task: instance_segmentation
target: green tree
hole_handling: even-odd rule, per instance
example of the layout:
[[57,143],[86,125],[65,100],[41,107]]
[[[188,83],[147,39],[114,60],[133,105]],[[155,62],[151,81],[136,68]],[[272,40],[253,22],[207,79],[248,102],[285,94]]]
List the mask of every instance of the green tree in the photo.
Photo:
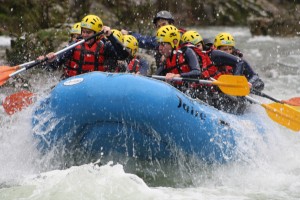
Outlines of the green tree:
[[0,7],[0,26],[3,27],[1,31],[8,34],[18,37],[26,33],[34,33],[40,29],[44,29],[55,26],[55,25],[64,23],[66,20],[65,10],[68,8],[68,0],[2,0]]

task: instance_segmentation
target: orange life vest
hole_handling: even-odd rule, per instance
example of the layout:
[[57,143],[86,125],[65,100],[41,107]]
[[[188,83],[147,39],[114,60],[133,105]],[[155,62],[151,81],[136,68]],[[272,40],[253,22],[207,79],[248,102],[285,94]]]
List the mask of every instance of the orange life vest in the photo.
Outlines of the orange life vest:
[[98,40],[90,46],[86,43],[84,43],[75,47],[74,50],[72,57],[68,62],[66,66],[65,72],[65,76],[69,77],[72,76],[93,71],[106,71],[106,69],[104,66],[104,44],[102,41]]

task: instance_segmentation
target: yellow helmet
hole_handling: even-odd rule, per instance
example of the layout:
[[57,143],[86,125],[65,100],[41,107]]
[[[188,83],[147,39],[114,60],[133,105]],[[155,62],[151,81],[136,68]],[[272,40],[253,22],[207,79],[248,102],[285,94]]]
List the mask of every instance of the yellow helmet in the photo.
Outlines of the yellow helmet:
[[103,24],[102,20],[97,16],[95,15],[88,15],[84,17],[81,22],[81,28],[86,28],[92,30],[96,32],[100,32],[102,30]]
[[222,32],[223,33],[219,33],[215,38],[214,42],[214,46],[217,48],[221,46],[230,46],[234,47],[235,46],[235,42],[233,37],[230,33]]
[[75,23],[71,29],[70,32],[70,34],[79,34],[80,36],[81,32],[81,22],[77,22],[79,23]]
[[[166,42],[171,44],[172,48],[174,48],[178,47],[180,39],[180,33],[178,29],[175,26],[171,25],[165,25],[158,29],[156,36],[157,43],[158,42]],[[175,40],[179,41],[176,43],[174,43]]]
[[130,49],[131,51],[132,56],[135,56],[136,52],[137,54],[138,48],[138,42],[137,40],[134,36],[130,35],[124,35],[124,45],[125,47]]
[[204,40],[203,39],[202,37],[198,32],[194,31],[190,30],[192,31],[188,31],[183,34],[181,38],[181,41],[184,43],[189,42],[195,45],[196,45]]
[[123,43],[124,36],[122,35],[124,34],[120,33],[122,32],[116,29],[112,29],[112,31],[111,29],[112,33],[117,39],[120,43]]

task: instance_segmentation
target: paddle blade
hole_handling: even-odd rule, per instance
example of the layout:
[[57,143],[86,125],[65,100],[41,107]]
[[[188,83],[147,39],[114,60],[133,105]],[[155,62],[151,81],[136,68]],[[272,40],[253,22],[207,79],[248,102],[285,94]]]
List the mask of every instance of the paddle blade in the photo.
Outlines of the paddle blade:
[[267,113],[270,118],[276,122],[292,130],[296,131],[300,131],[300,112],[293,108],[287,105],[279,103],[273,103],[269,104],[262,104],[263,107],[266,108]]
[[1,66],[0,69],[0,86],[2,86],[10,77],[9,75],[18,70],[19,68],[19,66],[11,67],[5,66]]
[[288,100],[283,100],[280,102],[293,106],[300,106],[300,97],[296,97],[292,98]]
[[5,72],[11,69],[11,67],[7,66],[0,66],[0,73]]
[[5,98],[2,104],[7,114],[11,115],[19,111],[33,103],[33,98],[34,94],[28,91],[24,90],[17,93],[15,93]]
[[300,106],[290,106],[293,108],[299,112],[300,112]]
[[212,84],[217,85],[223,93],[230,95],[237,96],[245,96],[249,94],[250,93],[250,89],[248,83],[248,82],[245,76],[239,76],[227,75],[223,75],[219,77],[218,80],[213,81]]

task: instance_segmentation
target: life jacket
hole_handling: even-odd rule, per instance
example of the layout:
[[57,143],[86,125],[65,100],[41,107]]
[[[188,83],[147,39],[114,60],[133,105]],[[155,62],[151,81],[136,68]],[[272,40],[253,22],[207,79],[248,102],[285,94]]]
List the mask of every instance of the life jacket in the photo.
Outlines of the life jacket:
[[65,72],[65,76],[68,77],[77,75],[93,71],[106,71],[106,69],[104,66],[104,44],[102,41],[98,40],[91,45],[93,46],[90,46],[86,43],[80,44],[82,45],[77,45],[74,49],[73,54],[71,58],[66,65]]
[[204,79],[208,79],[211,77],[215,79],[216,79],[220,78],[218,77],[224,74],[233,74],[233,67],[231,66],[215,66],[213,62],[210,57],[211,50],[207,51],[202,51],[198,48],[192,44],[188,43],[187,43],[182,46],[184,47],[188,47],[192,49],[194,51],[198,58],[200,66],[201,71],[201,75],[200,78]]
[[208,71],[210,75],[210,77],[211,77],[217,80],[221,75],[226,75],[224,74],[231,75],[233,74],[233,67],[231,66],[225,65],[227,66],[217,66],[213,65],[209,67],[208,66]]
[[[182,49],[187,48],[187,47],[192,49],[195,53],[198,59],[201,72],[200,78],[203,79],[210,80],[210,78],[218,79],[222,74],[232,74],[233,70],[231,66],[215,66],[213,62],[210,57],[211,50],[206,51],[202,51],[191,43],[185,43],[183,44],[182,45]],[[215,87],[211,87],[213,86],[209,84],[205,84],[197,83],[193,83],[189,84],[189,87],[196,89],[197,88],[208,88],[213,91],[217,88]]]
[[198,59],[200,68],[201,70],[201,74],[200,78],[204,79],[208,79],[210,78],[210,74],[209,73],[208,68],[213,65],[213,64],[209,57],[207,53],[202,51],[198,48],[192,44],[190,43],[185,43],[182,48],[186,48],[187,47],[192,49],[195,53]]
[[[221,75],[225,75],[225,74],[229,75],[233,75],[233,66],[225,65],[214,65],[210,66],[206,69],[209,71],[210,77],[211,77],[217,80]],[[215,48],[210,49],[212,50],[207,51],[207,53],[210,57],[210,55]]]
[[[171,73],[177,74],[186,73],[190,71],[190,68],[186,61],[184,56],[184,52],[181,49],[178,48],[172,52],[176,52],[177,53],[173,53],[172,56],[167,58],[165,62],[165,66],[163,72],[164,74]],[[183,84],[183,82],[181,81],[175,81],[174,80],[173,85],[177,87],[181,87]]]
[[169,57],[166,59],[164,71],[165,75],[167,73],[171,73],[178,74],[185,73],[190,71],[190,68],[185,60],[184,56],[184,52],[182,50],[178,49],[174,51],[176,52],[174,55],[173,53],[171,58]]
[[139,59],[135,56],[129,63],[128,65],[128,69],[130,73],[137,73],[139,71],[140,67],[139,63],[140,63]]

